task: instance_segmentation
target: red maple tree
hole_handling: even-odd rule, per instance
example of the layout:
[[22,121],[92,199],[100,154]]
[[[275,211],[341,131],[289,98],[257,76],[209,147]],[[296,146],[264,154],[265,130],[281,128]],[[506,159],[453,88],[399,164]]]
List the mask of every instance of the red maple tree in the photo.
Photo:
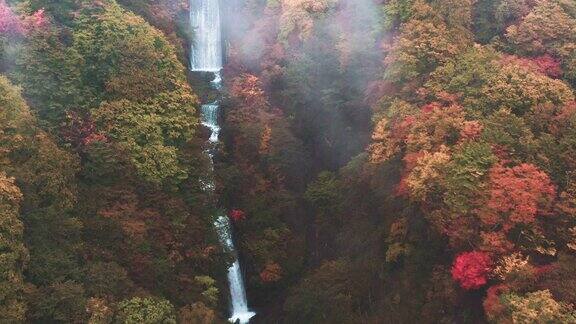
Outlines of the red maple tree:
[[471,252],[466,252],[458,255],[453,265],[451,273],[454,280],[458,282],[462,288],[469,290],[472,289],[476,289],[486,284],[488,278],[488,274],[492,265],[491,257],[487,253],[478,251],[473,251]]
[[0,0],[0,35],[15,36],[21,35],[25,32],[20,18],[16,15],[14,13],[4,0]]
[[43,9],[37,11],[31,15],[27,16],[18,16],[7,4],[5,0],[0,0],[0,36],[5,36],[9,38],[15,38],[23,36],[32,31],[38,28],[41,28],[46,26],[48,22],[45,13]]
[[245,212],[241,210],[235,209],[233,209],[229,214],[230,218],[234,221],[236,222],[245,220],[246,218]]
[[479,216],[482,222],[487,225],[501,225],[506,232],[513,228],[517,224],[530,224],[535,222],[537,215],[546,213],[555,196],[555,187],[552,183],[547,174],[531,164],[526,163],[513,167],[506,167],[501,164],[494,166],[490,172],[490,196],[485,207],[479,211]]
[[547,54],[531,58],[520,57],[513,55],[505,55],[502,60],[504,64],[514,64],[521,67],[529,70],[533,72],[540,73],[553,78],[558,78],[562,76],[563,70],[562,72],[561,62],[557,59]]

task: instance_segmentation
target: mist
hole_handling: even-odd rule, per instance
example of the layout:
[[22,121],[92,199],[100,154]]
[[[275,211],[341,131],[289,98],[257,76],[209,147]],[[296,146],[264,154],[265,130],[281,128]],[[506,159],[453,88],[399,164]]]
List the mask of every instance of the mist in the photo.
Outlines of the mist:
[[307,145],[309,151],[320,168],[336,169],[344,165],[354,156],[362,152],[370,137],[371,109],[364,101],[364,95],[371,82],[380,78],[382,66],[382,53],[380,43],[383,36],[380,22],[382,13],[377,3],[371,0],[324,0],[320,1],[302,0],[260,1],[234,1],[224,4],[223,28],[227,46],[227,69],[258,75],[268,92],[272,94],[272,101],[283,110],[287,116],[292,116],[294,131]]
[[270,48],[276,45],[283,45],[285,50],[295,55],[309,41],[333,41],[334,49],[339,52],[344,66],[354,56],[361,55],[374,50],[379,46],[378,41],[381,37],[380,22],[382,13],[380,8],[374,0],[325,0],[321,1],[299,0],[284,0],[266,1],[251,0],[247,1],[232,0],[226,2],[223,6],[223,28],[225,32],[225,39],[242,61],[254,64],[263,57]]

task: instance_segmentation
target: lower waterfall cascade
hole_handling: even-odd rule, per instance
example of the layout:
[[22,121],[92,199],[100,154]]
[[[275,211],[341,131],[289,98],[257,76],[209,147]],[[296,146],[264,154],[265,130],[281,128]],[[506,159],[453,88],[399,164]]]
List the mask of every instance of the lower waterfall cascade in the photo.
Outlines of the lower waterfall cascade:
[[[240,264],[234,244],[232,236],[232,230],[230,220],[227,215],[219,215],[214,223],[221,243],[224,247],[225,251],[234,255],[235,259],[227,274],[229,283],[231,302],[231,313],[230,322],[243,324],[248,323],[250,319],[256,314],[248,309],[247,300]],[[213,153],[209,152],[219,143],[218,135],[219,137],[220,127],[218,122],[219,106],[218,102],[202,105],[202,124],[212,132],[208,140],[212,146],[207,153],[210,157],[213,168]],[[220,87],[220,76],[217,74],[213,83],[217,89]],[[214,188],[214,184],[210,182],[205,187],[210,190]]]

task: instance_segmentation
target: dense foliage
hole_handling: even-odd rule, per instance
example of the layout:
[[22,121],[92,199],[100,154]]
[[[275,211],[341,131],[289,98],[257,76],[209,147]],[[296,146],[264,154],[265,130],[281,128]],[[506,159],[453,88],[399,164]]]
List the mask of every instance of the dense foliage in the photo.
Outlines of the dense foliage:
[[[228,193],[230,202],[247,210],[246,221],[238,226],[242,252],[249,261],[248,276],[252,301],[263,309],[263,322],[309,323],[406,322],[513,322],[523,323],[574,322],[573,299],[566,294],[574,283],[559,278],[572,278],[575,242],[575,135],[576,107],[574,89],[576,6],[572,1],[553,0],[531,1],[454,1],[450,0],[312,1],[281,0],[234,5],[234,13],[250,22],[231,30],[232,50],[226,69],[231,103],[225,119],[229,146],[225,160],[237,168],[243,178],[268,184],[302,181],[306,186],[285,186],[301,212],[294,206],[278,216],[293,236],[302,238],[307,249],[296,272],[281,271],[287,275],[271,282],[276,262],[282,270],[285,250],[275,248],[266,261],[257,261],[268,238],[255,235],[264,231],[251,225],[277,221],[273,211],[283,203],[264,195],[253,197],[242,189]],[[297,139],[295,148],[283,143],[271,146],[294,152],[297,147],[307,159],[302,162],[290,159],[270,160],[261,151],[275,134],[288,132]],[[243,106],[258,107],[262,102],[286,123],[261,125],[261,120],[235,117]],[[226,177],[223,188],[230,191],[236,184]],[[298,164],[293,170],[280,167],[287,161]],[[272,300],[260,297],[278,295]]]
[[[206,154],[206,131],[199,124],[199,104],[216,100],[210,75],[189,72],[187,55],[196,35],[189,24],[189,0],[0,0],[0,323],[221,323],[229,315],[226,270],[230,260],[219,244],[212,219],[226,209],[231,222],[256,323],[576,323],[576,4],[572,0],[221,0],[227,58],[223,73],[220,145],[213,148],[214,166]],[[204,184],[214,178],[214,193]]]
[[33,1],[0,2],[1,55],[2,72],[12,80],[0,77],[0,163],[2,224],[0,230],[2,244],[0,296],[0,322],[111,323],[175,323],[178,317],[219,319],[217,309],[227,301],[223,296],[225,260],[212,225],[213,203],[200,183],[210,172],[198,130],[197,97],[187,82],[186,71],[177,54],[182,48],[177,49],[164,33],[113,1]]

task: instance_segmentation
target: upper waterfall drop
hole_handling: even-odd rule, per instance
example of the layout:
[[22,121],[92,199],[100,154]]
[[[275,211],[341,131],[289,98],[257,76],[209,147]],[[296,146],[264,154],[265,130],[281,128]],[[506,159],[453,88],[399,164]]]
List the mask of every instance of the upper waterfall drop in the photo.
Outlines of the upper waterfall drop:
[[194,35],[195,41],[192,45],[191,51],[190,64],[192,71],[217,72],[222,69],[222,50],[220,12],[219,0],[191,0],[190,20]]

